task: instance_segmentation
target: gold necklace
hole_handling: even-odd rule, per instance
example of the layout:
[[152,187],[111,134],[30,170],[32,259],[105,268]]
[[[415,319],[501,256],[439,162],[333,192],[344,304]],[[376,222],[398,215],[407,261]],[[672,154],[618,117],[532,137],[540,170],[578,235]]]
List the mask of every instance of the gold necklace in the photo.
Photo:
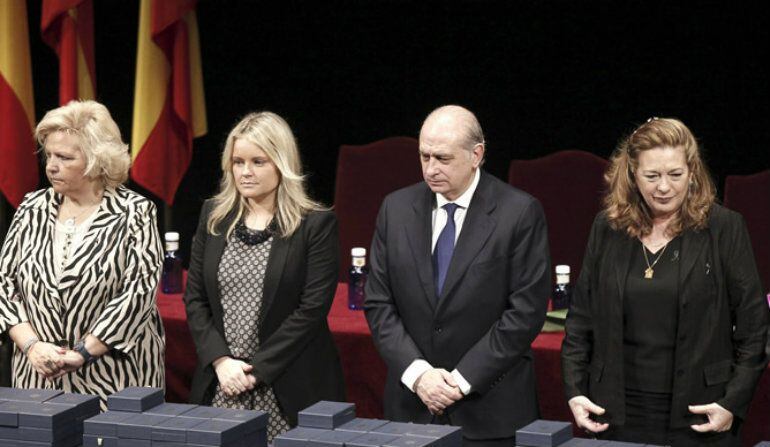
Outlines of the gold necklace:
[[644,258],[648,268],[645,269],[644,276],[645,279],[652,279],[654,274],[653,268],[661,258],[667,247],[668,242],[664,245],[657,257],[651,265],[647,256],[647,250],[643,242],[639,241],[642,245]]

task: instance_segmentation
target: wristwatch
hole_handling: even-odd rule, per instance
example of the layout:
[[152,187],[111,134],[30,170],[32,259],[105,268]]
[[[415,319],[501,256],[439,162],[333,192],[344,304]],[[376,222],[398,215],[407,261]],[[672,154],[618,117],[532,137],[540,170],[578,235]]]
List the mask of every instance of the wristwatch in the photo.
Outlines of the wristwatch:
[[91,364],[97,359],[89,353],[85,346],[85,340],[80,340],[74,345],[73,350],[80,354],[84,359],[84,364]]

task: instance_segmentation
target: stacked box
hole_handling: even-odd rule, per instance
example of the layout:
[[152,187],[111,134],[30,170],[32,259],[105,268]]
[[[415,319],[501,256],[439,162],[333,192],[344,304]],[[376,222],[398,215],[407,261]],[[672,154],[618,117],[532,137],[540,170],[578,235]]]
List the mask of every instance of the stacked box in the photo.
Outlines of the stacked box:
[[317,447],[462,447],[462,428],[450,426],[394,422],[376,419],[355,418],[355,405],[348,403],[321,401],[301,411],[298,415],[299,427],[274,438],[274,447],[302,447],[306,446]]
[[108,409],[113,411],[136,412],[143,412],[164,403],[164,393],[162,389],[150,387],[128,387],[120,391],[109,396],[108,395],[107,404]]
[[3,397],[3,401],[0,405],[0,445],[5,446],[21,445],[30,447],[37,446],[70,447],[82,445],[83,420],[99,413],[99,398],[95,396],[66,393],[56,390],[0,388],[0,393]]
[[[157,402],[156,392],[152,389],[146,388],[117,393],[108,398],[108,411],[85,421],[83,440],[83,447],[203,447],[267,447],[267,432],[268,414],[259,411],[236,410],[184,404],[160,403],[151,407],[147,402]],[[117,411],[113,409],[121,407],[122,411]]]
[[595,439],[577,438],[573,438],[568,441],[560,445],[559,447],[590,447],[605,446],[608,441],[599,440]]
[[572,424],[568,422],[564,422],[541,420],[537,420],[516,431],[516,441],[517,445],[531,447],[551,447],[558,446],[572,438]]

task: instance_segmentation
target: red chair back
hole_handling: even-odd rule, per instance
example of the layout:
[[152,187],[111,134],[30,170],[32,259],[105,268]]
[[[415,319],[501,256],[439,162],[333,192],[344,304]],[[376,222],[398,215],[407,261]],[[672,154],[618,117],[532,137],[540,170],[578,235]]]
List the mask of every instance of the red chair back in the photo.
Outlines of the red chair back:
[[510,165],[509,180],[510,184],[531,194],[539,200],[543,206],[547,220],[552,266],[565,263],[571,267],[570,281],[574,284],[578,277],[592,222],[601,208],[601,200],[605,187],[602,179],[608,165],[607,160],[585,151],[574,150],[558,151],[542,158],[531,160],[513,160]]
[[752,247],[763,284],[765,293],[770,291],[770,169],[751,175],[737,175],[727,176],[725,183],[724,200],[725,206],[742,214],[746,222],[752,243]]
[[350,248],[361,246],[367,248],[367,260],[373,235],[378,211],[386,195],[400,188],[422,181],[417,139],[409,137],[391,137],[362,146],[345,145],[341,146],[338,158],[334,206],[339,221],[341,268],[339,277],[340,281],[346,281],[350,262]]

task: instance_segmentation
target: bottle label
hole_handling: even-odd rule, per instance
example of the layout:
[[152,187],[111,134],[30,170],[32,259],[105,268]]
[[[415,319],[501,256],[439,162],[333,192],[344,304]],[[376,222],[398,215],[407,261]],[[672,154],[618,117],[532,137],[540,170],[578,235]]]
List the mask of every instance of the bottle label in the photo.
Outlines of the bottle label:
[[174,251],[178,250],[179,246],[179,243],[176,241],[166,241],[165,243],[165,247],[166,251]]
[[556,277],[556,283],[559,284],[568,284],[570,281],[570,275],[568,274],[557,274]]
[[362,267],[366,265],[366,262],[364,257],[353,257],[352,260],[352,265],[358,267]]

